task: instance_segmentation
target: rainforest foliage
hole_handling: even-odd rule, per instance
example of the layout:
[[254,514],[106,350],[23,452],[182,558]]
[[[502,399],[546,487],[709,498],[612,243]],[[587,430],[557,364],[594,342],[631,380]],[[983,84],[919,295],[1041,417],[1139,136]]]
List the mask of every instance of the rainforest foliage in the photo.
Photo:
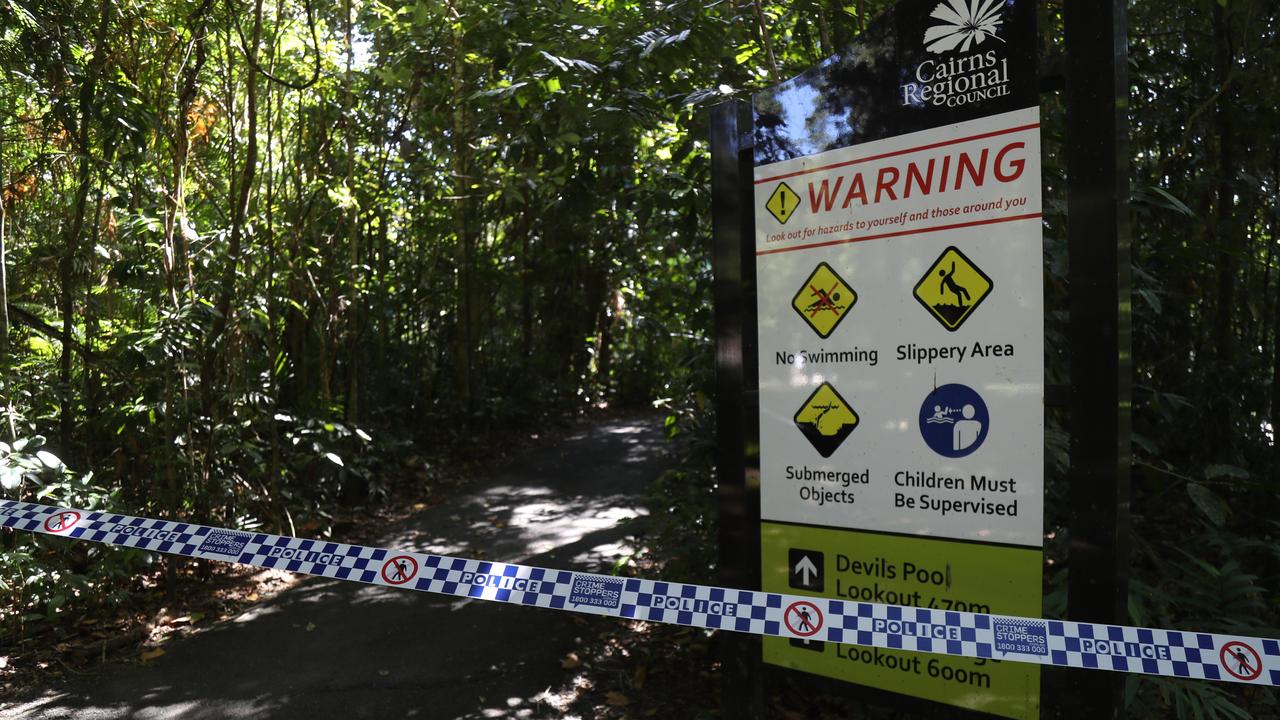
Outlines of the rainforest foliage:
[[[0,0],[0,485],[5,496],[243,527],[323,533],[332,514],[417,488],[432,458],[483,454],[513,431],[594,404],[660,406],[672,415],[670,430],[710,439],[710,215],[707,107],[789,77],[843,47],[889,3],[872,0]],[[1277,635],[1280,574],[1280,256],[1280,112],[1280,8],[1274,0],[1134,0],[1129,7],[1133,194],[1134,436],[1131,621],[1140,624]],[[14,639],[25,623],[51,621],[127,600],[149,558],[133,552],[68,547],[8,533],[0,535],[0,632]],[[1044,93],[1047,373],[1051,384],[1067,385],[1064,116],[1060,92]],[[1271,696],[1199,683],[1131,682],[1133,704],[1152,713],[1274,714]],[[1065,608],[1067,433],[1060,409],[1048,409],[1047,613]],[[662,485],[676,532],[714,558],[711,474],[697,461]],[[1043,68],[1061,55],[1061,2],[1039,5]]]

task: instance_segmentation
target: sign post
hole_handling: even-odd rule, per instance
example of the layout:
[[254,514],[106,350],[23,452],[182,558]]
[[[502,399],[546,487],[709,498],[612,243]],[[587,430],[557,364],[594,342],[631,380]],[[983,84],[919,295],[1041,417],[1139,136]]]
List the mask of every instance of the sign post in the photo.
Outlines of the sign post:
[[[1126,5],[1115,0],[1075,0],[1065,4],[1068,191],[1068,238],[1070,306],[1070,484],[1071,518],[1068,617],[1080,621],[1120,623],[1127,621],[1127,598],[1129,513],[1131,376],[1128,107]],[[1074,715],[1101,718],[1116,717],[1123,680],[1118,675],[1071,673],[1069,704]]]
[[[763,589],[847,600],[1037,617],[1041,610],[1043,507],[1043,329],[1040,150],[1034,7],[1030,4],[969,0],[903,0],[861,34],[852,49],[753,97],[753,198],[759,392],[761,580]],[[1039,668],[1019,663],[950,658],[797,639],[765,638],[764,662],[1013,719],[1039,717]],[[798,605],[789,621],[806,630],[819,619]],[[1044,626],[1017,629],[1020,638],[1044,637]]]
[[[752,203],[751,109],[745,102],[731,101],[713,107],[710,132],[713,169],[714,287],[716,350],[716,465],[719,508],[719,580],[727,587],[754,588],[759,586],[759,544],[756,536],[759,516],[758,467],[758,433],[756,395],[756,326],[754,234]],[[759,639],[730,632],[721,638],[722,712],[725,717],[752,718],[760,714]]]

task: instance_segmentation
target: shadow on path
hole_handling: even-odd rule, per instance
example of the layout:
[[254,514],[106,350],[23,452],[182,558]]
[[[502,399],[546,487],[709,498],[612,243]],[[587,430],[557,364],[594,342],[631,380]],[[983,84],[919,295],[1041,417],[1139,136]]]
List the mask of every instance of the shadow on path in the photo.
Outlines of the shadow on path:
[[[149,665],[107,665],[95,676],[70,680],[66,685],[5,706],[0,718],[241,718],[250,717],[361,718],[508,718],[555,717],[559,714],[536,698],[565,679],[558,661],[574,648],[578,621],[569,613],[355,584],[322,578],[312,578],[220,626],[166,647],[166,655]],[[426,510],[387,532],[378,545],[549,567],[607,572],[620,558],[625,537],[635,532],[634,520],[644,515],[643,496],[647,484],[669,465],[668,451],[658,420],[611,420],[583,429],[562,442],[533,451],[475,491]]]

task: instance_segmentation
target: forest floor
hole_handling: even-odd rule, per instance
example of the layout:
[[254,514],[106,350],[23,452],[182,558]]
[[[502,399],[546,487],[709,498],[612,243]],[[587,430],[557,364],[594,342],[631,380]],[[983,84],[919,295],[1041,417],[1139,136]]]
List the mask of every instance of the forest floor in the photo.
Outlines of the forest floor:
[[[18,659],[26,669],[10,679],[0,717],[53,718],[308,716],[312,718],[389,716],[459,718],[606,717],[691,717],[712,715],[719,701],[712,639],[699,630],[451,598],[268,571],[222,567],[205,583],[184,583],[182,595],[143,617],[90,620],[76,637],[50,641]],[[635,561],[648,511],[645,494],[650,483],[673,463],[673,449],[663,435],[659,418],[588,418],[571,430],[530,444],[509,464],[431,501],[401,505],[345,527],[340,539],[443,554],[589,571],[648,574],[656,568]]]

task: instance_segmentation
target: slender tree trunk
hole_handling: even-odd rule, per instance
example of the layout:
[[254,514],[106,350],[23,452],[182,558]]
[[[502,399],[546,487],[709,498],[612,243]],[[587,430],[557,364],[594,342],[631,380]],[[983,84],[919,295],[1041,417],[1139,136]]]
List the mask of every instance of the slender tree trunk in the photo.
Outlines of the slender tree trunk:
[[770,78],[776,78],[779,73],[779,69],[774,52],[770,36],[770,30],[763,11],[761,0],[754,0],[754,9],[757,22],[760,40],[761,44],[766,52],[766,57],[769,63],[770,73]]
[[[522,265],[521,282],[521,355],[527,369],[532,360],[534,337],[535,270],[536,266],[533,256],[532,232],[527,229],[521,235],[522,248],[521,261]],[[530,211],[526,210],[525,215]]]
[[[1236,293],[1240,255],[1243,251],[1235,222],[1234,193],[1235,162],[1231,98],[1235,93],[1226,89],[1234,56],[1231,46],[1229,21],[1226,9],[1214,2],[1213,17],[1215,60],[1215,79],[1219,93],[1215,113],[1215,127],[1218,143],[1216,199],[1212,225],[1218,250],[1216,259],[1217,277],[1216,319],[1213,332],[1214,360],[1208,371],[1219,375],[1222,368],[1233,368],[1237,309]],[[1235,433],[1230,426],[1231,402],[1224,391],[1229,388],[1220,383],[1213,395],[1216,408],[1210,417],[1221,447],[1227,454],[1235,444]],[[1232,382],[1228,376],[1222,375],[1228,384]]]
[[60,415],[60,442],[64,459],[74,459],[71,445],[76,419],[76,404],[71,381],[75,316],[74,309],[75,287],[75,259],[78,255],[81,235],[83,231],[87,201],[92,179],[92,169],[89,124],[96,108],[96,85],[108,55],[105,47],[113,0],[103,0],[94,39],[94,52],[88,73],[80,89],[79,100],[79,125],[77,129],[76,147],[80,155],[77,186],[72,219],[65,229],[63,254],[60,259],[60,308],[62,320],[59,378],[61,404]]
[[834,49],[832,43],[832,38],[827,19],[825,9],[820,0],[816,0],[810,8],[819,31],[819,52],[820,56],[825,57],[834,53]]
[[[472,367],[473,363],[473,280],[475,238],[470,215],[471,165],[470,131],[466,109],[465,58],[461,24],[453,30],[452,94],[454,111],[452,132],[454,155],[455,204],[454,209],[455,232],[457,239],[457,279],[455,299],[455,321],[457,330],[455,342],[455,380],[461,408],[464,413],[464,423],[469,421],[474,408]],[[450,2],[450,9],[457,19],[458,15]]]
[[[0,359],[7,360],[9,348],[9,334],[10,322],[8,306],[7,265],[7,240],[6,236],[7,206],[4,190],[8,185],[8,173],[4,161],[5,136],[0,132]],[[0,85],[0,107],[7,103],[7,93],[3,92],[4,88]],[[4,401],[8,407],[8,390],[6,386]],[[11,413],[5,413],[11,417]]]
[[[9,332],[10,324],[8,304],[7,265],[7,222],[8,208],[4,190],[8,185],[8,172],[4,162],[4,134],[0,131],[0,368],[7,370],[9,363]],[[4,437],[9,443],[17,440],[17,432],[12,401],[12,390],[8,383],[8,373],[4,372],[0,379],[0,402],[4,403],[3,411],[7,421],[8,434]],[[0,540],[0,550],[12,550],[18,546],[19,539],[17,533],[5,533],[9,536]],[[9,99],[0,85],[0,108]],[[23,487],[19,486],[17,500],[24,500]]]
[[[182,66],[174,110],[176,127],[173,137],[169,201],[166,208],[161,264],[167,299],[175,313],[179,311],[184,301],[193,302],[194,284],[186,226],[185,181],[190,149],[190,112],[196,97],[200,73],[206,61],[207,18],[214,0],[204,0],[186,19],[189,26],[189,54]],[[179,517],[183,494],[194,467],[190,413],[186,402],[188,381],[182,356],[165,353],[162,371],[162,397],[165,409],[162,424],[165,437],[162,451],[154,455],[164,484],[159,503],[170,517]],[[179,558],[169,558],[165,564],[165,592],[171,597],[176,592]],[[185,417],[187,443],[181,447],[177,440]],[[139,484],[138,497],[148,497]],[[185,284],[179,280],[180,271],[186,278]]]
[[[101,396],[98,374],[89,360],[94,351],[100,327],[99,312],[93,297],[93,285],[96,281],[97,271],[96,252],[90,255],[90,268],[89,281],[85,284],[83,317],[84,325],[84,359],[82,375],[82,392],[86,419],[90,421],[99,416]],[[97,245],[101,237],[101,217],[104,205],[104,191],[105,177],[99,175],[91,245]],[[96,425],[88,421],[83,430],[84,459],[87,466],[95,467],[96,435]]]
[[[278,240],[276,232],[275,215],[276,192],[275,188],[277,132],[283,133],[281,127],[285,118],[283,104],[285,93],[278,88],[269,86],[267,104],[267,154],[268,180],[266,186],[267,257],[266,262],[267,322],[267,346],[270,358],[269,389],[272,411],[266,421],[268,425],[269,452],[266,482],[269,488],[271,504],[277,527],[284,529],[288,511],[281,492],[281,467],[280,424],[277,419],[281,406],[283,392],[282,375],[284,344],[277,330],[280,325],[279,292],[277,285]],[[276,74],[279,33],[271,45],[270,72]],[[283,27],[283,1],[277,0],[275,28]],[[280,188],[282,196],[287,193],[287,183]],[[282,150],[288,142],[280,142]]]
[[[10,325],[8,303],[7,268],[7,208],[2,194],[0,194],[0,358],[7,364],[9,348],[9,331]],[[17,431],[12,400],[12,389],[5,382],[3,389],[4,412],[9,432],[8,437],[9,441],[17,440]],[[6,187],[6,173],[0,166],[0,188]]]
[[244,164],[235,188],[227,255],[220,281],[215,314],[205,345],[200,374],[202,407],[206,418],[210,424],[201,475],[203,497],[211,476],[215,452],[213,430],[220,418],[217,410],[221,374],[218,361],[225,345],[224,338],[232,310],[231,304],[239,262],[250,195],[254,185],[258,153],[257,131],[258,127],[258,71],[254,69],[262,33],[262,0],[255,0],[251,41],[245,49],[248,68],[245,74],[246,98],[246,148]]
[[232,309],[231,303],[235,288],[235,280],[239,265],[249,200],[254,184],[258,155],[258,72],[251,67],[257,61],[257,50],[262,35],[262,0],[255,0],[252,37],[246,52],[250,67],[245,75],[246,93],[246,152],[243,167],[235,187],[227,254],[220,281],[215,315],[206,343],[201,379],[206,395],[205,408],[212,409],[213,381],[216,375],[216,360]]
[[[1278,477],[1277,472],[1280,468],[1280,297],[1272,299],[1272,305],[1274,309],[1272,366],[1270,417],[1272,432],[1273,470],[1270,476],[1273,480]],[[1280,237],[1280,194],[1273,192],[1270,199],[1272,203],[1268,235],[1273,245]],[[1280,183],[1280,143],[1273,148],[1272,167],[1272,178],[1273,188]],[[1280,280],[1275,283],[1277,295],[1280,295]]]
[[[359,422],[359,364],[360,308],[363,300],[360,295],[359,246],[359,204],[353,201],[347,212],[349,250],[347,354],[346,372],[347,388],[344,406],[345,419],[351,422]],[[345,124],[346,185],[353,198],[357,197],[355,177],[355,134],[357,123],[352,113],[353,102],[352,75],[354,52],[352,37],[352,15],[351,0],[344,0],[346,65],[344,79],[343,120]]]
[[175,311],[180,305],[178,275],[179,267],[186,273],[186,293],[193,293],[194,279],[186,228],[182,226],[186,218],[185,191],[185,180],[190,151],[190,113],[197,95],[199,75],[207,60],[206,44],[207,16],[214,0],[205,0],[191,15],[191,58],[183,65],[176,109],[177,131],[174,136],[171,199],[167,206],[163,263],[166,287]]
[[[7,358],[9,350],[9,336],[10,322],[8,305],[7,262],[7,240],[6,236],[7,222],[7,209],[4,197],[0,194],[0,357]],[[6,177],[2,165],[0,165],[0,188],[6,187],[5,181]],[[2,145],[0,145],[0,163],[3,159]]]
[[831,37],[835,51],[839,51],[850,43],[855,33],[855,27],[845,10],[846,0],[826,0],[824,11],[830,19],[831,31]]

